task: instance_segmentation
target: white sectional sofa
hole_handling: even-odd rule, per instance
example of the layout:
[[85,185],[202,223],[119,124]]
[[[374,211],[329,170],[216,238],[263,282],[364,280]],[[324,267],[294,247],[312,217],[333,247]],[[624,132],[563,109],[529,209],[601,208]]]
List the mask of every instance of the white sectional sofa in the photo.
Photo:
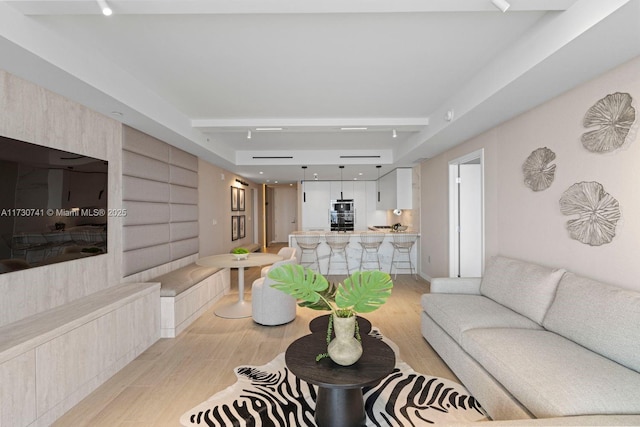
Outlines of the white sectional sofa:
[[503,257],[494,257],[488,264],[483,278],[441,278],[431,280],[431,293],[422,296],[421,332],[424,337],[483,406],[492,420],[521,420],[517,423],[555,425],[640,425],[640,293],[612,286],[557,269]]

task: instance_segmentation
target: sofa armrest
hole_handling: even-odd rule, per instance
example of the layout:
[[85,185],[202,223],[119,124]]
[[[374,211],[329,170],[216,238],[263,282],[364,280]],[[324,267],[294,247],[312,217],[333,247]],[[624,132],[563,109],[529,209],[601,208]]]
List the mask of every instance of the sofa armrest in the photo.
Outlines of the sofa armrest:
[[481,278],[450,278],[435,278],[431,280],[430,293],[445,293],[468,294],[480,295],[480,288]]

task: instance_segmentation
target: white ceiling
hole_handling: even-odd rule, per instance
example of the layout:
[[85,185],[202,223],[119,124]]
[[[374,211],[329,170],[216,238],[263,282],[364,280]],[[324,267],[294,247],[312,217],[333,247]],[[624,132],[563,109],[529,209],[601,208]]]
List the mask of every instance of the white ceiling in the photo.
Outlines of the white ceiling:
[[[0,67],[39,84],[177,146],[255,182],[291,182],[302,179],[302,165],[308,165],[307,180],[315,171],[321,179],[339,179],[339,165],[344,165],[343,179],[376,179],[380,164],[382,175],[397,166],[411,166],[640,54],[640,0],[510,0],[511,8],[503,14],[487,0],[256,0],[166,1],[148,0],[108,1],[115,14],[103,17],[95,0],[49,1],[0,1]],[[367,131],[340,131],[340,127],[367,127]],[[283,131],[256,131],[257,127],[282,127]],[[452,111],[452,121],[444,118]]]

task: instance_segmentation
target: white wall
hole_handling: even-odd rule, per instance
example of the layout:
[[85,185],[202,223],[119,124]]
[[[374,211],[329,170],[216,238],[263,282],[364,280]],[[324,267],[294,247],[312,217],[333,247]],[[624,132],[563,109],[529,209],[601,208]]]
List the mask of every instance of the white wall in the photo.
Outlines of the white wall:
[[[540,106],[494,128],[422,164],[422,228],[422,273],[428,277],[446,276],[448,271],[447,198],[447,161],[478,149],[485,148],[485,253],[487,257],[498,254],[565,268],[579,274],[640,291],[640,265],[637,261],[640,249],[640,143],[637,132],[640,121],[640,111],[636,111],[636,122],[630,138],[623,147],[609,154],[594,154],[583,148],[579,137],[586,131],[581,122],[587,110],[601,98],[615,92],[630,92],[637,109],[640,101],[640,57],[625,64]],[[571,217],[560,214],[559,200],[565,190],[580,181],[597,181],[619,202],[622,216],[616,227],[616,235],[611,243],[596,247],[587,245],[570,238],[565,224]],[[545,146],[556,152],[556,176],[551,188],[541,192],[533,192],[523,183],[522,164],[534,149]],[[431,263],[425,261],[431,255]]]
[[[254,225],[255,221],[260,221],[261,209],[258,209],[258,215],[254,218],[253,205],[252,188],[259,193],[258,201],[261,205],[262,195],[261,187],[256,184],[248,182],[250,186],[242,186],[245,190],[245,211],[231,211],[231,203],[230,188],[237,185],[236,178],[246,181],[247,180],[226,170],[199,159],[198,173],[200,248],[200,257],[228,252],[235,247],[256,242],[261,243],[262,236],[253,236]],[[245,215],[245,222],[246,238],[231,241],[231,215]]]
[[[102,159],[109,160],[109,185],[108,198],[109,208],[121,208],[121,185],[122,125],[118,122],[10,74],[0,69],[0,133],[4,136]],[[122,220],[117,217],[108,217],[108,254],[15,272],[0,275],[0,326],[57,306],[120,283],[121,273],[121,242]]]

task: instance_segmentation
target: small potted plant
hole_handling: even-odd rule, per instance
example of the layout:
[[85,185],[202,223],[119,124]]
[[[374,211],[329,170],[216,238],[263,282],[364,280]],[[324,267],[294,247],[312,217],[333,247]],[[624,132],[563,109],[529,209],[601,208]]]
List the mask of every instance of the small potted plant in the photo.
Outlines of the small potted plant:
[[247,259],[249,255],[249,251],[247,249],[240,247],[236,248],[235,248],[231,251],[234,256],[235,256],[237,260]]
[[[271,286],[296,298],[300,306],[318,310],[331,311],[327,335],[328,347],[327,353],[318,356],[318,360],[325,356],[329,356],[336,363],[347,366],[356,362],[362,354],[362,348],[357,329],[356,314],[372,312],[384,304],[390,295],[393,285],[390,275],[381,271],[357,271],[342,282],[334,286],[321,274],[297,264],[290,264],[281,266],[270,271],[269,277],[276,282]],[[332,328],[335,328],[336,339],[330,341]]]

